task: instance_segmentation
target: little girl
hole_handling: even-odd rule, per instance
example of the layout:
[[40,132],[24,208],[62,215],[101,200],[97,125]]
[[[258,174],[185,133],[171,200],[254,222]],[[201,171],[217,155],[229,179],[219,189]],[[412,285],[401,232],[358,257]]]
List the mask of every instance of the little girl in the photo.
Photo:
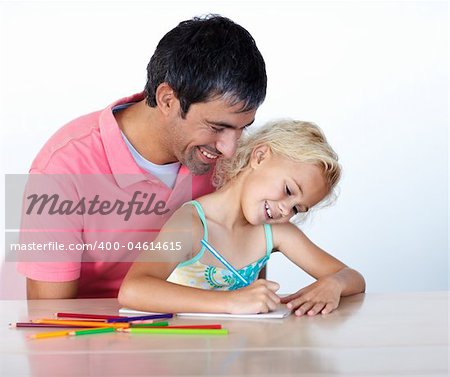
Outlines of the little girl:
[[[208,312],[255,313],[273,311],[280,302],[285,303],[298,315],[328,313],[337,308],[341,297],[363,292],[366,286],[362,276],[312,243],[290,220],[298,214],[304,214],[319,203],[332,197],[341,172],[337,156],[318,127],[311,123],[296,121],[280,121],[260,128],[242,137],[235,155],[232,159],[218,161],[214,178],[217,191],[187,203],[176,211],[160,232],[157,241],[179,241],[183,263],[173,262],[158,263],[138,261],[133,264],[122,284],[119,294],[119,302],[124,306],[140,310],[159,312]],[[318,281],[287,297],[281,298],[275,292],[280,288],[277,283],[263,279],[258,279],[258,275],[274,251],[279,251],[298,266]],[[233,273],[217,260],[202,244],[202,240],[206,241],[219,251],[221,256],[233,266],[238,273]],[[184,229],[189,232],[172,232],[171,229]],[[241,280],[249,282],[247,286]],[[237,274],[245,279],[238,279]]]

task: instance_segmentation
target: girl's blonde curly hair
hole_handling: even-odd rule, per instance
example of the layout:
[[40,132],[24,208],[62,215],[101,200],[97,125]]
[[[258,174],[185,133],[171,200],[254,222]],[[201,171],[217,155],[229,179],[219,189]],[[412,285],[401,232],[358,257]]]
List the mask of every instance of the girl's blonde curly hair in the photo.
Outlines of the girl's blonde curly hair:
[[297,162],[310,163],[322,168],[329,190],[327,197],[330,203],[336,196],[335,188],[341,176],[341,167],[338,161],[338,156],[327,141],[325,136],[321,129],[315,124],[308,122],[292,120],[281,120],[268,123],[261,127],[249,130],[244,133],[239,141],[236,153],[231,159],[220,159],[217,163],[213,177],[213,183],[216,188],[220,188],[237,177],[239,173],[248,166],[253,149],[261,145],[268,145],[273,153]]

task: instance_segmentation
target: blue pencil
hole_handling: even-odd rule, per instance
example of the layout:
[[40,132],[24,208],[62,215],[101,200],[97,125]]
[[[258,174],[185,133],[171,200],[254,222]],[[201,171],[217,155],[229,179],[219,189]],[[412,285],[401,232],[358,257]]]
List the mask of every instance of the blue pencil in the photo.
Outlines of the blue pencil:
[[161,319],[166,318],[172,318],[174,314],[168,313],[164,313],[166,314],[159,314],[145,315],[129,317],[125,317],[118,319],[109,319],[105,321],[109,323],[125,322],[129,322],[139,320]]
[[219,252],[210,244],[207,241],[203,239],[201,241],[202,245],[206,247],[220,262],[240,280],[246,285],[248,285],[249,284],[247,280],[228,262],[225,258],[221,256]]

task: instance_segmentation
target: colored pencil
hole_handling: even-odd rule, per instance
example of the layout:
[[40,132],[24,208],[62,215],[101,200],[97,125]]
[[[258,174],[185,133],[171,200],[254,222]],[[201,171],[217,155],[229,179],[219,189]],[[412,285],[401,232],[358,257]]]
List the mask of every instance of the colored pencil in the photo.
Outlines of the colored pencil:
[[208,329],[221,329],[223,325],[217,324],[206,324],[182,325],[169,325],[168,322],[156,322],[158,323],[146,324],[140,324],[130,323],[130,328],[150,328],[148,327],[155,328],[161,327],[168,328],[179,328]]
[[157,319],[172,318],[174,314],[169,313],[165,313],[163,314],[158,314],[146,315],[130,317],[122,317],[119,319],[108,319],[106,320],[109,324],[110,323],[129,322],[138,320]]
[[[131,323],[136,324],[150,324],[155,323],[155,320],[134,320],[129,322],[131,325]],[[162,323],[165,321],[161,321],[158,323]]]
[[130,327],[165,327],[169,325],[170,324],[166,321],[161,321],[159,322],[146,323],[138,322],[130,322]]
[[67,336],[69,332],[70,331],[54,331],[56,332],[51,332],[39,333],[31,335],[27,338],[32,339],[37,339],[54,337],[58,337]]
[[165,327],[157,328],[136,328],[130,327],[132,328],[118,330],[118,331],[130,333],[135,334],[168,334],[191,335],[224,335],[228,334],[228,329],[204,329],[182,328],[169,328]]
[[108,315],[94,314],[74,313],[69,313],[59,312],[54,315],[58,318],[77,318],[92,319],[99,319],[103,320],[110,319],[116,319],[123,318],[122,316]]
[[69,331],[68,334],[71,336],[76,336],[93,334],[110,332],[114,332],[116,328],[112,327],[101,327],[99,328],[95,328],[80,330]]
[[15,323],[10,323],[9,326],[11,328],[74,328],[87,327],[85,326],[75,325],[71,325],[51,324],[43,323],[23,322],[19,322]]
[[113,323],[93,322],[77,321],[50,319],[43,319],[39,320],[35,320],[32,322],[37,323],[53,324],[64,325],[73,325],[85,327],[129,327],[129,323]]
[[222,325],[218,324],[206,324],[204,325],[174,325],[168,326],[168,328],[172,328],[189,329],[222,329]]
[[150,325],[131,325],[131,328],[150,328],[148,327],[155,328],[161,328],[170,329],[170,328],[177,329],[175,328],[184,329],[221,329],[222,325],[218,324],[198,325],[177,325],[159,326],[155,325],[157,324],[154,324]]
[[47,318],[50,320],[62,320],[71,321],[86,322],[93,323],[91,322],[102,323],[106,323],[107,320],[105,319],[82,319],[74,318],[70,317],[72,318]]
[[226,266],[229,271],[231,272],[240,280],[246,285],[250,284],[225,258],[210,244],[204,239],[201,240],[202,245],[208,249],[214,257],[216,257],[222,264]]

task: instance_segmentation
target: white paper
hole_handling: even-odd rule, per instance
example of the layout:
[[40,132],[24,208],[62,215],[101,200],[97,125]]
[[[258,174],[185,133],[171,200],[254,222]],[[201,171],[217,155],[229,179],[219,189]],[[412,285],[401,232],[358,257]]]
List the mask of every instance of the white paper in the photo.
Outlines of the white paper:
[[[180,317],[193,317],[216,318],[222,318],[251,319],[269,319],[284,318],[290,315],[291,310],[286,307],[286,305],[280,305],[277,310],[266,313],[252,314],[240,314],[218,313],[177,313],[176,315]],[[122,315],[142,315],[161,314],[159,313],[139,311],[131,309],[125,308],[121,308],[118,312]]]

